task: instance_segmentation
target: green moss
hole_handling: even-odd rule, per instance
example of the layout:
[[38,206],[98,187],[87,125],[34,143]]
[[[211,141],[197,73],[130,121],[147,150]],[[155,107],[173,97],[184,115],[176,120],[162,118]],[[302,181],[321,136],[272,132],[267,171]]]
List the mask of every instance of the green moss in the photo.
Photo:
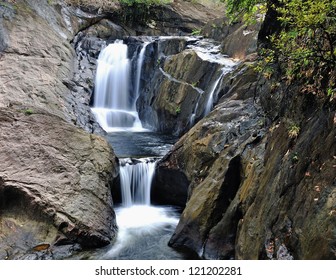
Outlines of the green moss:
[[192,35],[196,36],[200,35],[201,31],[201,29],[194,29],[191,34]]
[[25,110],[24,111],[25,116],[26,115],[30,115],[34,114],[34,113],[33,109],[29,108]]

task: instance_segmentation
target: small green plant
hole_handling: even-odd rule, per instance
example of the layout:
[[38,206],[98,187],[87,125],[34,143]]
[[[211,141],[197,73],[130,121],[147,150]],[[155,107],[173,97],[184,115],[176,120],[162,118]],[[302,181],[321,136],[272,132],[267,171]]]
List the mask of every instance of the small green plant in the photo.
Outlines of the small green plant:
[[266,68],[265,66],[263,73],[262,73],[265,79],[270,80],[274,72],[274,69],[271,67],[267,66]]
[[34,113],[33,109],[29,108],[25,110],[24,111],[25,116],[26,115],[30,115],[34,114]]
[[292,124],[289,126],[288,133],[289,138],[293,139],[297,138],[300,132],[300,127],[296,124]]
[[176,114],[180,114],[181,112],[181,107],[179,106],[175,108],[177,109],[175,110]]
[[330,99],[330,100],[334,99],[335,95],[335,90],[330,88],[328,88],[327,91],[327,95]]
[[191,35],[196,36],[200,35],[201,31],[201,29],[194,29],[191,34]]

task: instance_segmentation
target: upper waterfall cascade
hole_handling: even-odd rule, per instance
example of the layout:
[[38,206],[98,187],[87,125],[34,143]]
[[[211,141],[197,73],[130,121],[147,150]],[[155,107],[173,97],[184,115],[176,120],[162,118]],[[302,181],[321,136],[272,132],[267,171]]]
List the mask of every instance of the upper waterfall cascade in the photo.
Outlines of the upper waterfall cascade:
[[[130,79],[130,61],[127,56],[128,50],[127,45],[123,43],[123,41],[118,40],[114,43],[109,45],[102,50],[98,58],[98,60],[95,83],[95,91],[94,106],[92,110],[96,117],[99,123],[106,132],[125,130],[138,131],[144,130],[139,119],[138,114],[135,108],[135,104],[136,100],[132,100],[129,89]],[[139,69],[136,70],[139,72],[136,79],[140,79],[142,60],[137,63]],[[138,91],[140,81],[136,81]],[[143,58],[143,54],[139,56],[139,60]]]
[[[161,58],[169,57],[171,51],[166,44],[171,39],[173,43],[176,37],[147,37],[143,39],[145,42],[138,45],[134,48],[134,55],[129,54],[128,46],[120,40],[117,40],[103,49],[98,57],[95,84],[94,105],[92,110],[101,126],[106,132],[119,131],[146,131],[141,122],[142,121],[147,128],[160,131],[158,122],[164,122],[166,117],[160,108],[156,109],[157,104],[156,89],[161,87],[157,85],[153,90],[140,83],[143,81],[148,81],[148,65],[157,68],[166,79],[162,81],[170,81],[179,85],[187,85],[189,81],[180,80],[179,74],[164,71]],[[218,95],[221,89],[222,80],[225,75],[233,70],[237,63],[220,52],[220,48],[209,40],[185,36],[187,37],[177,37],[186,43],[184,49],[189,49],[195,51],[199,59],[206,62],[207,64],[211,63],[216,70],[213,74],[214,79],[211,77],[206,87],[202,89],[196,86],[197,83],[190,84],[199,94],[198,98],[191,109],[188,126],[192,127],[199,118],[205,116],[211,111],[218,100]],[[181,102],[177,100],[171,100],[166,97],[168,103]],[[146,49],[150,48],[147,53],[147,59],[144,64]],[[137,100],[140,99],[139,107],[137,112]],[[148,60],[149,57],[158,62]],[[168,88],[169,91],[173,91],[173,88]],[[135,46],[131,44],[130,49]],[[145,73],[142,68],[147,69]],[[146,102],[144,107],[143,99]],[[132,60],[127,57],[132,56]],[[178,108],[183,106],[179,104]],[[159,55],[158,59],[155,55]],[[140,122],[139,113],[141,118]]]

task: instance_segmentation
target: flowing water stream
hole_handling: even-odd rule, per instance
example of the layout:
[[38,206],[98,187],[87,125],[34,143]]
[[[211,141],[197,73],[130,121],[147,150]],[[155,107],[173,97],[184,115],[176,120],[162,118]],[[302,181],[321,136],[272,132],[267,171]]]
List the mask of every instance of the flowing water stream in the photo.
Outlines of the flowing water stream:
[[93,112],[104,130],[110,132],[107,137],[119,159],[120,173],[121,204],[115,207],[116,217],[119,230],[116,242],[108,248],[104,248],[93,254],[93,258],[112,259],[177,259],[182,258],[180,254],[167,246],[168,241],[178,221],[178,213],[173,207],[156,207],[151,205],[150,198],[151,185],[157,159],[166,153],[173,143],[174,139],[151,132],[146,132],[141,126],[135,104],[139,94],[141,72],[145,49],[148,43],[144,43],[137,58],[133,98],[130,97],[128,86],[130,82],[130,62],[127,56],[127,46],[119,40],[103,49],[98,59],[96,78],[95,98]]
[[[118,235],[115,243],[107,247],[90,252],[82,258],[97,259],[117,259],[121,260],[152,259],[185,259],[184,255],[177,252],[167,246],[169,240],[178,222],[179,217],[179,213],[176,208],[168,206],[155,206],[151,205],[150,192],[151,184],[155,169],[156,161],[170,149],[175,139],[169,138],[153,133],[145,133],[115,132],[110,134],[108,139],[113,145],[116,155],[120,157],[134,148],[133,141],[144,143],[149,140],[155,142],[164,144],[159,152],[154,145],[144,150],[139,149],[137,158],[124,157],[119,159],[120,165],[120,178],[121,202],[116,203],[114,207],[118,226]],[[119,143],[123,141],[123,145],[116,145],[112,143]]]
[[[103,49],[100,54],[98,60],[95,84],[94,108],[92,110],[103,129],[109,133],[107,137],[119,159],[120,173],[119,171],[121,200],[116,203],[114,207],[119,230],[116,242],[110,246],[94,252],[87,258],[106,259],[183,259],[184,256],[168,247],[167,244],[178,222],[179,212],[171,206],[161,207],[151,205],[151,186],[157,160],[167,153],[177,139],[171,136],[163,135],[143,129],[136,108],[136,101],[139,96],[142,66],[146,49],[148,43],[143,44],[137,56],[135,78],[132,82],[134,90],[133,94],[129,94],[131,62],[128,57],[128,46],[121,41],[117,40]],[[226,62],[222,66],[222,71],[210,90],[209,99],[204,110],[206,114],[210,112],[214,103],[220,81],[231,65]],[[212,56],[207,57],[207,53],[202,46],[195,46],[196,50],[206,59],[213,59]],[[190,118],[194,122],[194,113]],[[196,104],[195,112],[200,104]]]

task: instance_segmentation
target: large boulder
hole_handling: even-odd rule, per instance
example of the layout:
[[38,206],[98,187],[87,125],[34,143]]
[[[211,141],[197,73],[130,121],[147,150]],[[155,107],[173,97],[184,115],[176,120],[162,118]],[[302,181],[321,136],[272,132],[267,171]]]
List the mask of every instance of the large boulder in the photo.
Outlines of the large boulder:
[[[47,243],[54,246],[61,238],[63,243],[78,243],[85,247],[95,247],[109,244],[115,236],[116,231],[115,216],[112,208],[111,183],[113,178],[117,176],[117,162],[110,147],[103,138],[89,134],[44,111],[20,111],[11,109],[1,108],[0,125],[1,129],[0,148],[1,159],[0,168],[0,195],[1,222],[6,230],[2,231],[0,238],[1,249],[0,257],[16,258],[27,252],[40,243]],[[39,227],[29,227],[38,223]]]
[[114,240],[116,229],[110,186],[117,175],[117,161],[111,148],[105,139],[87,133],[82,128],[91,131],[95,125],[88,106],[90,98],[85,91],[79,92],[68,86],[73,82],[75,54],[70,42],[73,37],[63,13],[45,1],[21,1],[15,4],[0,5],[0,57],[0,115],[1,153],[0,182],[0,258],[58,258],[71,253],[71,248],[66,252],[60,247],[78,244],[84,247],[94,247],[106,245]]
[[244,23],[240,22],[230,22],[230,20],[225,17],[222,17],[211,20],[209,20],[206,25],[202,29],[200,34],[206,37],[211,38],[221,43],[221,48],[222,52],[228,55],[233,58],[242,60],[249,56],[257,51],[258,37],[259,32],[261,25],[261,21],[257,21],[256,23],[248,25]]

